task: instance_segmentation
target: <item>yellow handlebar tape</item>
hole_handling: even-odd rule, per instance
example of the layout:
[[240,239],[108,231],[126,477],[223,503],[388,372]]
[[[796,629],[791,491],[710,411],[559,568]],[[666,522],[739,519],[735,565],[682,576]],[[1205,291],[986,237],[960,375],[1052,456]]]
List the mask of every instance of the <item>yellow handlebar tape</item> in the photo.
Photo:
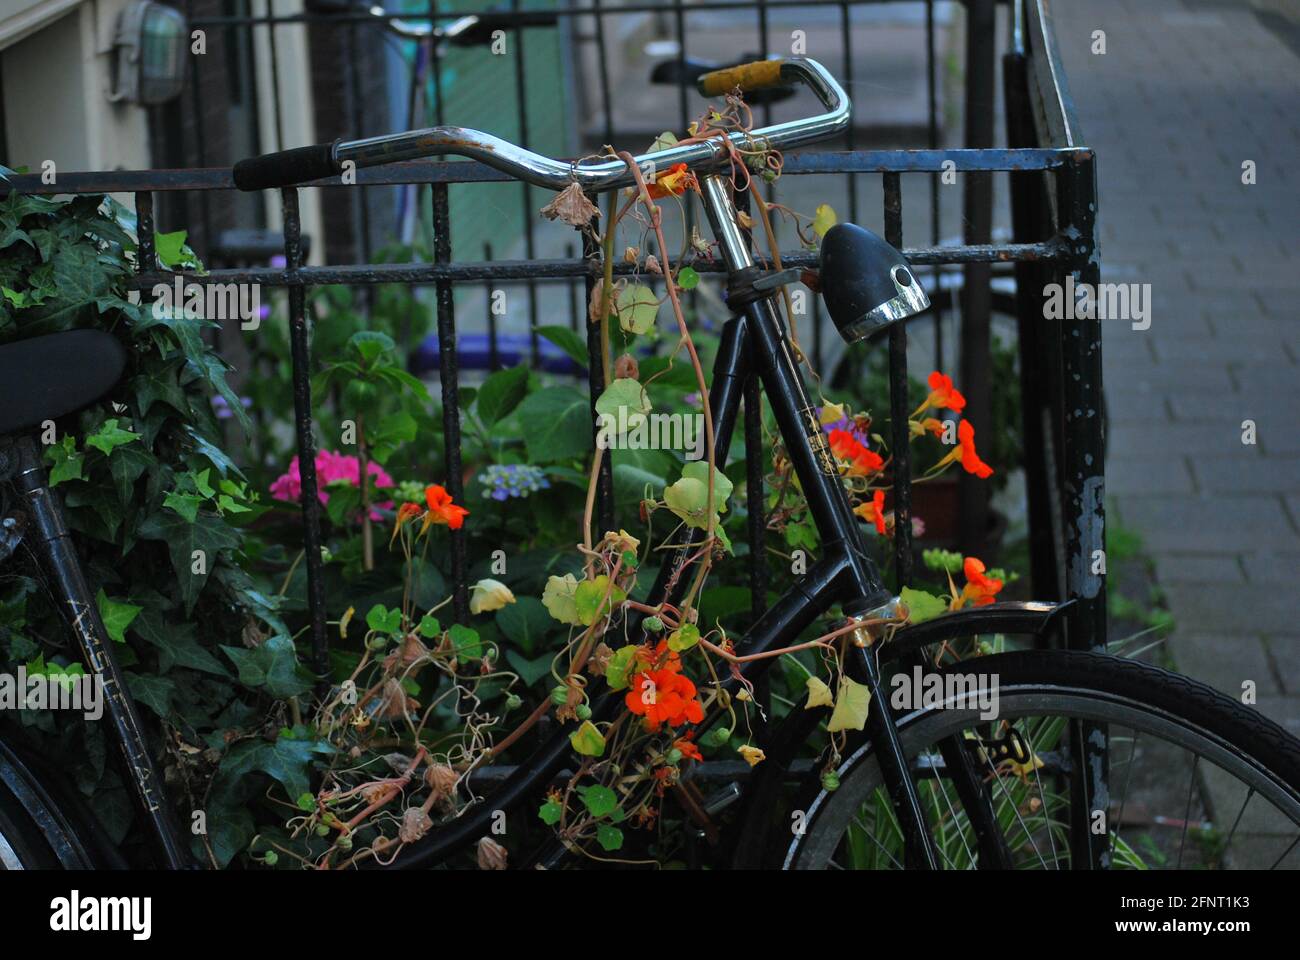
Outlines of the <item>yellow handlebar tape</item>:
[[738,87],[743,91],[752,91],[780,84],[782,60],[761,60],[711,72],[700,77],[698,81],[698,90],[704,96],[720,96]]

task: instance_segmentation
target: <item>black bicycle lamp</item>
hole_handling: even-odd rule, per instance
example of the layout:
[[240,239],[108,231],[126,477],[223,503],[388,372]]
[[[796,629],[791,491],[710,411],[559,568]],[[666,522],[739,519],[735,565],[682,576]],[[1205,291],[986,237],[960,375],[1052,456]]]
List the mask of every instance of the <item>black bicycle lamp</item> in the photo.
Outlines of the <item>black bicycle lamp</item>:
[[820,253],[820,280],[823,297],[832,320],[843,338],[850,344],[866,339],[898,322],[916,315],[929,308],[930,301],[910,265],[899,251],[872,231],[853,224],[836,224],[824,235]]

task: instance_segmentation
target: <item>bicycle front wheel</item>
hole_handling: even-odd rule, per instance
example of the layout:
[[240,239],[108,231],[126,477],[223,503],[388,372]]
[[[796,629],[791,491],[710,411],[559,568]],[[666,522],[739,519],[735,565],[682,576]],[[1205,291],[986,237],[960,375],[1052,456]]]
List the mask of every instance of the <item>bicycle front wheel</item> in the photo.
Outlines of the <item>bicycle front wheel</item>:
[[[1300,867],[1300,741],[1254,710],[1198,682],[1145,663],[1100,654],[1054,651],[1028,651],[974,658],[934,672],[941,677],[961,675],[961,685],[933,683],[933,701],[900,717],[899,729],[945,869],[979,868],[977,836],[945,766],[940,743],[955,736],[963,744],[994,812],[1012,867],[1032,869],[1070,869],[1070,728],[1073,721],[1104,725],[1109,744],[1109,800],[1091,813],[1089,828],[1108,836],[1106,864],[1116,869],[1153,867],[1175,869]],[[830,788],[814,786],[796,803],[788,836],[774,843],[775,864],[788,869],[894,869],[903,866],[903,843],[870,743],[846,750]],[[973,683],[996,691],[997,718],[956,695],[943,696],[943,689],[971,691]]]

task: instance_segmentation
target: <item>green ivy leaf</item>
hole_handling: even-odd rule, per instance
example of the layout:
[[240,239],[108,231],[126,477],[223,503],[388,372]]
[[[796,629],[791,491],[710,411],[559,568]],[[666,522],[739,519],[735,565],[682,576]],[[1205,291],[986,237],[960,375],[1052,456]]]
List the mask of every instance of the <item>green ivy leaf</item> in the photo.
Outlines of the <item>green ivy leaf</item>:
[[124,671],[128,690],[134,700],[147,706],[161,718],[166,719],[170,716],[172,700],[176,691],[175,684],[166,677]]
[[87,447],[94,447],[108,456],[115,448],[139,439],[139,435],[119,427],[117,419],[108,419],[93,433],[88,435],[85,442]]
[[528,659],[514,650],[506,650],[505,655],[506,659],[510,665],[520,676],[527,686],[532,686],[542,679],[550,675],[551,667],[554,655],[548,652],[532,660]]
[[97,606],[109,637],[119,643],[125,643],[125,631],[137,617],[143,608],[137,605],[113,600],[106,595],[102,587],[96,596]]
[[325,741],[296,739],[283,733],[272,744],[260,738],[238,744],[223,757],[219,767],[220,772],[228,776],[237,777],[256,770],[266,773],[283,785],[288,796],[296,797],[310,790],[308,767],[314,756],[332,754],[334,749]]
[[[174,513],[161,511],[146,518],[137,529],[138,538],[145,540],[162,540],[167,544],[173,568],[176,573],[186,613],[191,611],[221,551],[235,549],[241,545],[240,534],[218,517],[201,513],[193,524]],[[200,551],[202,556],[196,559],[195,552]]]
[[519,596],[514,604],[508,604],[496,613],[495,618],[498,627],[506,638],[526,655],[530,655],[542,645],[547,635],[554,629],[554,625],[543,602],[533,597]]
[[251,650],[223,645],[221,649],[236,665],[240,682],[250,687],[261,688],[277,700],[305,694],[312,688],[315,679],[298,661],[293,643],[289,638],[277,635],[267,639],[259,646]]
[[75,438],[69,434],[59,443],[49,445],[44,456],[52,464],[49,474],[49,482],[51,487],[68,480],[82,479],[83,455],[75,450]]

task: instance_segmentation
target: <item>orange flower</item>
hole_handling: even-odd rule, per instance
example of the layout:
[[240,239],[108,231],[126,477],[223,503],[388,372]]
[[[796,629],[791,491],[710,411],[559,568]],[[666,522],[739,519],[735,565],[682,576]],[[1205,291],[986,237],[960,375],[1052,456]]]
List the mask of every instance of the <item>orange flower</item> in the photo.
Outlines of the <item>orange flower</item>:
[[412,519],[421,513],[421,509],[416,503],[404,502],[398,509],[392,536],[390,539],[390,546],[404,525]]
[[690,679],[673,669],[646,670],[635,675],[625,699],[628,709],[637,716],[644,716],[650,729],[655,730],[665,723],[670,726],[701,722],[704,716],[701,703],[696,699],[696,687]]
[[976,451],[974,441],[974,429],[969,421],[963,420],[958,424],[958,445],[935,466],[941,468],[954,461],[959,462],[967,472],[975,475],[981,479],[985,479],[992,475],[993,468],[981,460]]
[[966,406],[966,401],[963,395],[953,387],[952,379],[936,370],[929,375],[927,382],[931,392],[913,414],[913,418],[927,408],[950,409],[958,413]]
[[685,163],[674,164],[668,171],[658,175],[653,183],[647,184],[647,190],[651,199],[661,199],[670,195],[678,196],[682,195],[690,184],[692,176],[688,171]]
[[883,468],[884,462],[880,456],[866,447],[849,431],[841,429],[833,429],[829,435],[829,444],[836,457],[850,464],[848,472],[851,474],[862,475],[878,471]]
[[958,609],[968,603],[977,606],[989,605],[995,601],[995,596],[1003,588],[1003,581],[985,576],[986,565],[976,557],[966,557],[963,564],[963,571],[967,581],[956,605]]
[[884,503],[885,495],[883,490],[876,490],[873,494],[872,502],[863,503],[854,508],[853,512],[863,520],[874,523],[877,533],[883,536],[887,534],[884,516]]
[[467,509],[454,504],[449,493],[441,485],[431,485],[426,488],[425,492],[428,509],[421,532],[426,532],[431,525],[436,523],[446,525],[453,530],[462,528],[464,518],[470,513]]
[[673,745],[682,755],[685,758],[703,761],[702,754],[699,749],[693,742],[694,731],[688,731],[684,736],[675,740]]

